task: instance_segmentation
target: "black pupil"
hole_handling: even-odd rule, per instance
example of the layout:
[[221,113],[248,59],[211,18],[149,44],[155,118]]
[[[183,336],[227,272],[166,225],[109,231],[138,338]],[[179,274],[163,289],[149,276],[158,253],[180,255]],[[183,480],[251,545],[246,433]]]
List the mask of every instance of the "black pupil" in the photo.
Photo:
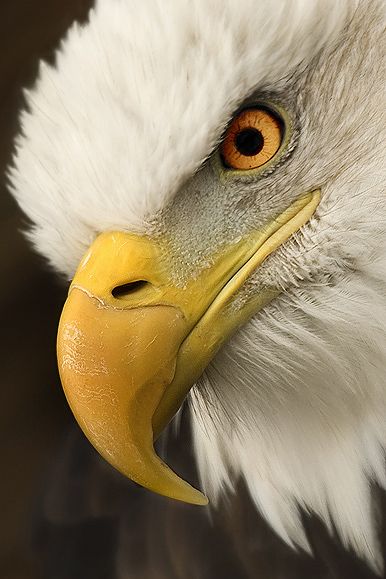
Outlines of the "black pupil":
[[237,133],[235,140],[235,144],[237,149],[242,155],[247,156],[254,156],[258,154],[262,149],[264,145],[264,139],[260,131],[254,128],[247,128]]

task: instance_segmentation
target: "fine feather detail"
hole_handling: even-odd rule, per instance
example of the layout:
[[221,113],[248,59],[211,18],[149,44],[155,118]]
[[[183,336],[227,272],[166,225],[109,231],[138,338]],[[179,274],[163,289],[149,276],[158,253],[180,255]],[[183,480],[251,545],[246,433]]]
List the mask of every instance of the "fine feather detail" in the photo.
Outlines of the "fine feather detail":
[[24,211],[32,219],[31,240],[56,269],[71,277],[88,246],[98,233],[107,229],[145,231],[151,219],[176,193],[181,185],[203,162],[220,136],[234,109],[256,85],[273,86],[303,61],[309,61],[322,45],[334,38],[355,8],[356,1],[314,0],[276,0],[257,4],[255,0],[199,0],[191,1],[161,0],[99,0],[86,26],[74,25],[56,56],[56,68],[42,62],[36,87],[26,93],[28,108],[21,116],[22,134],[18,139],[14,167],[10,172],[13,193]]
[[[197,251],[199,267],[203,267],[204,242],[222,238],[213,221],[214,212],[201,211],[199,221],[183,195],[185,183],[190,179],[192,190],[185,190],[186,199],[194,200],[194,188],[209,196],[207,181],[195,173],[209,157],[233,111],[254,91],[285,94],[297,103],[299,138],[289,163],[253,185],[222,191],[232,210],[229,214],[214,200],[228,228],[239,234],[252,212],[237,214],[237,202],[255,194],[263,215],[278,195],[282,200],[320,186],[324,197],[314,219],[262,265],[237,298],[236,308],[264,284],[282,289],[282,295],[241,329],[217,356],[191,394],[196,454],[205,490],[215,502],[223,491],[231,492],[238,477],[244,477],[254,502],[280,536],[290,544],[308,548],[297,506],[317,513],[331,530],[334,525],[343,541],[379,569],[381,564],[370,494],[370,480],[386,486],[384,466],[386,396],[383,376],[386,362],[386,301],[384,155],[381,131],[385,111],[382,72],[379,63],[384,22],[380,2],[371,0],[358,13],[355,0],[276,0],[269,2],[222,0],[99,0],[86,27],[73,27],[57,55],[55,68],[42,64],[36,87],[27,93],[28,110],[22,114],[22,130],[10,176],[14,196],[32,221],[31,240],[57,270],[71,278],[84,251],[99,232],[112,228],[147,233],[165,208],[180,198],[174,229],[190,272],[193,251],[202,244],[202,254]],[[319,67],[319,50],[328,55]]]
[[261,512],[285,541],[309,550],[298,507],[318,514],[331,530],[335,526],[343,542],[380,570],[382,563],[374,523],[369,480],[386,487],[384,451],[386,441],[384,368],[386,364],[386,271],[384,263],[370,263],[365,271],[352,274],[331,285],[305,285],[284,294],[241,329],[217,356],[191,394],[191,400],[196,453],[204,489],[215,502],[224,490],[232,489],[239,476],[243,476],[252,496]]

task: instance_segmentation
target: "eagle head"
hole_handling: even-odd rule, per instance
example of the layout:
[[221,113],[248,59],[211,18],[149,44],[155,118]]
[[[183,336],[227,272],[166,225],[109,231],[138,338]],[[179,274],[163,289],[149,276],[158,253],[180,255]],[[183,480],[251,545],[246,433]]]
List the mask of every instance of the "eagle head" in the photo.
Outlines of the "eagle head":
[[153,442],[187,398],[191,412],[194,447],[203,489],[214,503],[223,492],[235,492],[237,481],[243,477],[256,506],[285,541],[308,549],[298,507],[314,512],[362,556],[377,565],[377,543],[372,514],[370,481],[385,485],[384,452],[386,441],[386,214],[384,141],[385,117],[385,12],[382,0],[311,0],[239,0],[98,0],[85,26],[74,25],[57,53],[54,67],[42,63],[36,87],[26,93],[27,103],[10,177],[13,194],[32,223],[28,234],[39,251],[72,282],[58,331],[58,361],[63,387],[76,418],[93,445],[114,466],[135,481],[159,493],[194,504],[206,504],[206,497],[177,476],[154,452]]

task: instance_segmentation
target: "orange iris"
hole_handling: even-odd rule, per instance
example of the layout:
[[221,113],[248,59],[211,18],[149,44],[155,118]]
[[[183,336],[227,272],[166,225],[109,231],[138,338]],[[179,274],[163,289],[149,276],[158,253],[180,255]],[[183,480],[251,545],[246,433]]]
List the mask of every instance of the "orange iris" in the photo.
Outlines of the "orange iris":
[[228,167],[238,170],[247,170],[259,168],[270,160],[276,153],[280,147],[282,139],[282,125],[279,119],[271,112],[266,109],[260,108],[250,108],[242,111],[234,118],[227,130],[221,146],[221,153],[224,164]]

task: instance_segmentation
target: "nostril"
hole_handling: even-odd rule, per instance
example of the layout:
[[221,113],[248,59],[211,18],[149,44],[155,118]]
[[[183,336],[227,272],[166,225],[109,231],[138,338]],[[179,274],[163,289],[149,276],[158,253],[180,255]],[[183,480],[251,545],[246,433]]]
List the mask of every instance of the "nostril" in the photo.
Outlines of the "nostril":
[[117,286],[117,287],[113,288],[112,293],[113,297],[119,299],[126,296],[134,293],[138,291],[148,285],[148,282],[144,280],[138,280],[131,282]]

